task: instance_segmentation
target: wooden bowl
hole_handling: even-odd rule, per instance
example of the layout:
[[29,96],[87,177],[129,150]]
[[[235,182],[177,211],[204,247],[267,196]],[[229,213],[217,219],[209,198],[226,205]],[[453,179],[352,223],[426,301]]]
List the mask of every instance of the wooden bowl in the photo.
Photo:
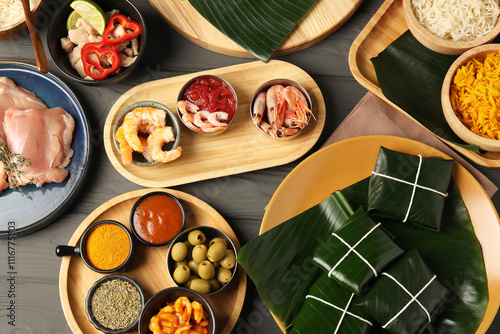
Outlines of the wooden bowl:
[[459,55],[475,47],[492,41],[500,32],[500,18],[491,32],[480,37],[470,41],[453,41],[444,39],[437,36],[432,33],[423,26],[413,12],[412,0],[403,0],[403,11],[405,20],[411,32],[418,41],[426,47],[433,51],[443,54],[450,55]]
[[[4,27],[0,29],[0,40],[8,40],[13,39],[25,33],[29,33],[27,27],[23,9],[22,5],[20,4],[22,13],[23,13],[20,20],[14,23]],[[36,13],[41,7],[42,0],[34,0],[36,1],[30,0],[30,6],[34,19],[36,18]]]
[[459,68],[468,61],[473,58],[484,58],[489,54],[498,53],[500,49],[500,44],[488,44],[486,45],[479,46],[466,52],[456,59],[456,60],[450,67],[444,79],[441,94],[441,102],[444,115],[449,125],[456,135],[469,144],[478,145],[480,149],[493,152],[500,152],[500,140],[486,138],[478,135],[469,130],[459,119],[455,114],[450,101],[450,90],[453,79],[458,69]]

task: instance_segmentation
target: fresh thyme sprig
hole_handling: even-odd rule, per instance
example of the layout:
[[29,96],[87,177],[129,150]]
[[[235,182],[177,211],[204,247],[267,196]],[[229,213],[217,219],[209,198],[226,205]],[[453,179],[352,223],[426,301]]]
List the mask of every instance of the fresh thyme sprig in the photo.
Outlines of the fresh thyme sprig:
[[[6,143],[0,141],[0,162],[3,163],[3,166],[9,180],[11,188],[18,189],[23,195],[27,195],[19,184],[19,181],[24,177],[24,171],[20,169],[23,165],[27,167],[31,167],[31,163],[30,159],[23,157],[16,153],[9,151]],[[33,178],[28,180],[28,183],[33,183]]]

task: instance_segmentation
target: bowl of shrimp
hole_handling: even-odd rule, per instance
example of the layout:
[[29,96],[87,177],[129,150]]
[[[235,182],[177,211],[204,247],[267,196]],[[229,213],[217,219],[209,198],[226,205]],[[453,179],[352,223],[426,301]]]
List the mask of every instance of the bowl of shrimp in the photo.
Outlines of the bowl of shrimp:
[[236,92],[230,83],[223,78],[213,75],[201,75],[192,78],[185,83],[179,92],[177,100],[177,113],[183,124],[194,133],[209,135],[219,134],[225,132],[236,116],[238,101]]
[[289,139],[298,135],[307,125],[314,116],[312,112],[312,104],[310,96],[306,90],[298,83],[289,79],[274,79],[264,83],[257,89],[252,97],[250,107],[250,115],[254,123],[260,132],[271,138],[282,139]]
[[180,141],[180,126],[174,113],[167,107],[157,102],[151,101],[141,101],[131,105],[121,112],[114,123],[113,134],[114,143],[116,148],[120,154],[121,163],[125,166],[135,165],[142,166],[151,166],[171,162],[179,158],[182,153],[182,147],[179,145]]
[[138,329],[139,334],[167,332],[168,329],[173,328],[179,329],[188,328],[189,332],[211,334],[217,333],[216,318],[213,309],[207,299],[195,291],[182,287],[171,287],[158,292],[149,299],[143,309],[139,318]]

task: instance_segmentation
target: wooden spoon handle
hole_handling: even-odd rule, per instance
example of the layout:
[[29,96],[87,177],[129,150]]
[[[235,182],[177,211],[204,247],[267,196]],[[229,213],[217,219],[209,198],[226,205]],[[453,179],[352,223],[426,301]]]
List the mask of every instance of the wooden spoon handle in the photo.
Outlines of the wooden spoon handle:
[[38,31],[35,24],[33,22],[32,13],[30,9],[30,5],[29,0],[22,0],[23,7],[27,25],[29,30],[34,48],[36,60],[37,67],[40,72],[45,73],[49,72],[49,67],[47,59],[41,39]]

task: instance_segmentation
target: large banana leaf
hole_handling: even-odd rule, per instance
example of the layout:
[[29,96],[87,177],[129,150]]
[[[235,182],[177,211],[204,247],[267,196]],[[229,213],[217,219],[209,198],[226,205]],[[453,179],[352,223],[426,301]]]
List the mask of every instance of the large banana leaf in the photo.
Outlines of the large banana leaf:
[[460,145],[478,153],[479,150],[477,146],[465,144],[451,129],[447,123],[441,107],[441,89],[444,78],[449,68],[457,56],[442,55],[428,49],[415,39],[411,32],[407,31],[398,38],[376,57],[371,59],[375,69],[379,85],[385,97],[398,106],[438,137]]
[[190,4],[208,21],[220,31],[236,43],[262,61],[267,62],[274,52],[316,0],[189,0]]
[[[332,195],[320,204],[281,224],[246,244],[239,253],[238,260],[255,284],[261,297],[268,307],[286,326],[290,325],[302,306],[309,290],[319,277],[320,273],[312,263],[312,257],[317,249],[331,233],[341,227],[353,212],[352,208],[362,207],[366,209],[369,180],[368,178]],[[487,281],[480,247],[475,235],[467,210],[456,185],[452,182],[448,191],[449,195],[446,200],[441,231],[437,232],[390,220],[382,220],[382,225],[394,237],[394,242],[405,251],[416,248],[431,270],[438,276],[445,287],[452,292],[445,304],[445,309],[432,323],[428,329],[434,333],[475,333],[484,315],[488,301]],[[380,327],[374,326],[370,333],[381,333]]]

